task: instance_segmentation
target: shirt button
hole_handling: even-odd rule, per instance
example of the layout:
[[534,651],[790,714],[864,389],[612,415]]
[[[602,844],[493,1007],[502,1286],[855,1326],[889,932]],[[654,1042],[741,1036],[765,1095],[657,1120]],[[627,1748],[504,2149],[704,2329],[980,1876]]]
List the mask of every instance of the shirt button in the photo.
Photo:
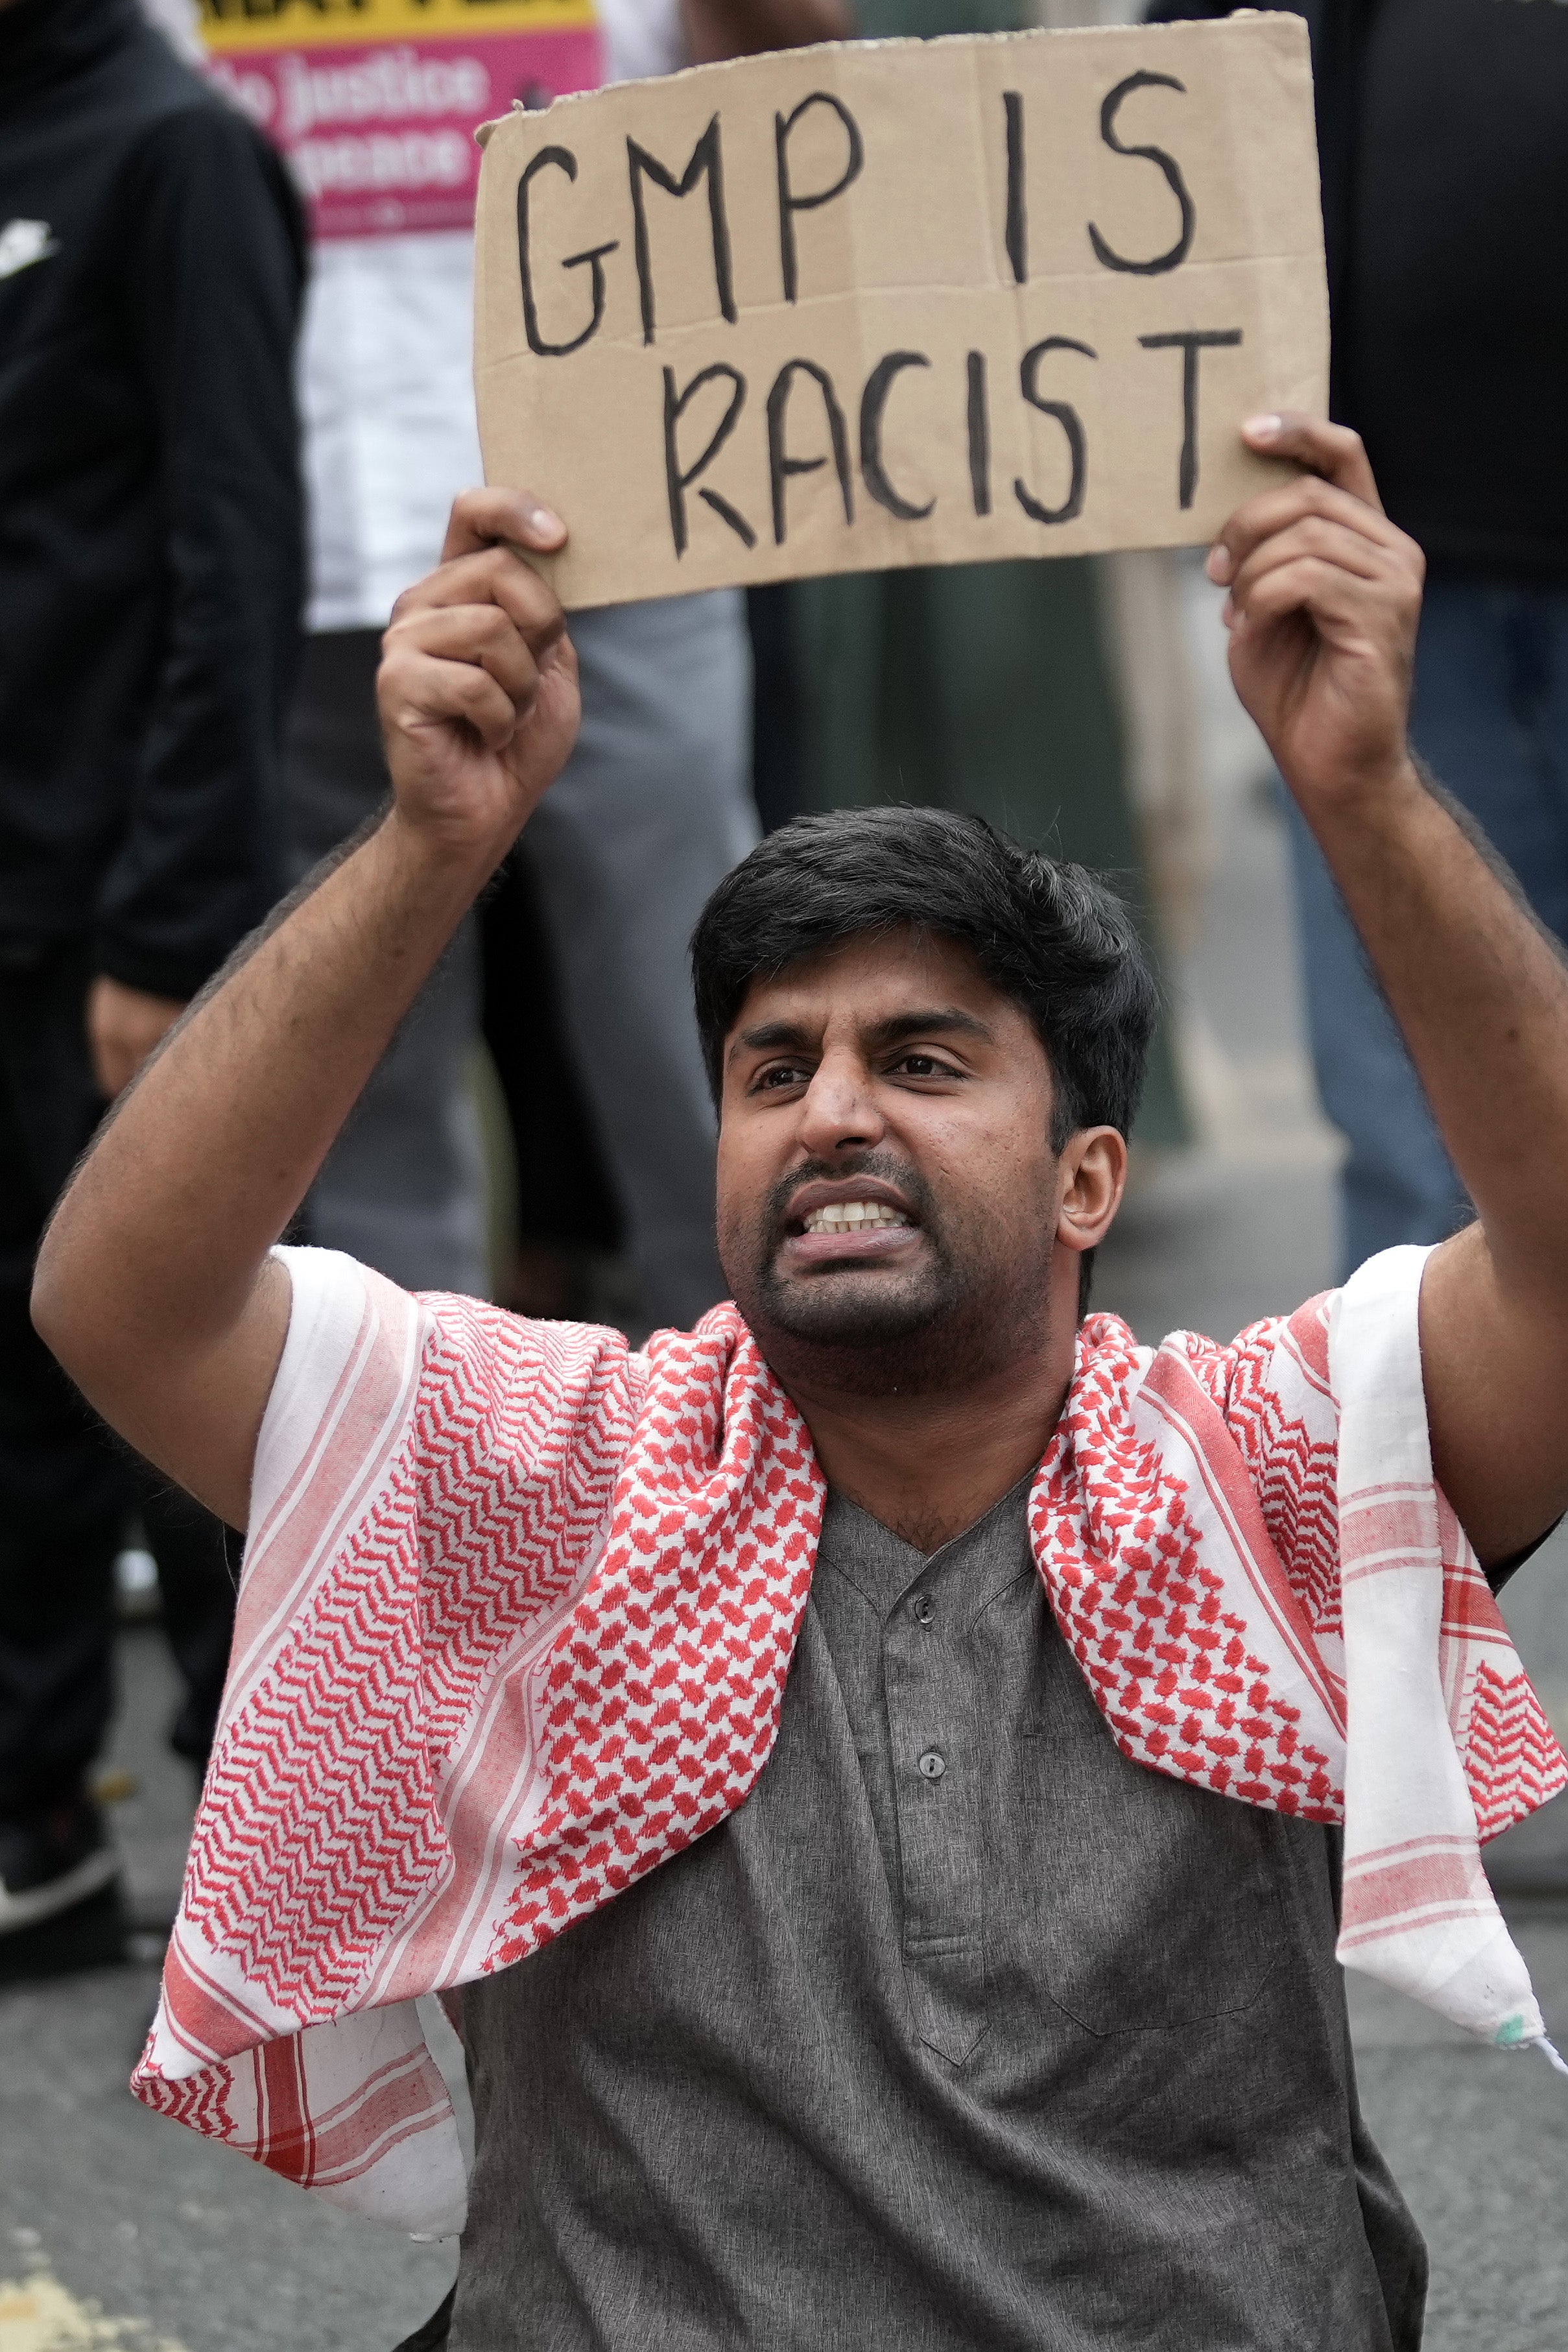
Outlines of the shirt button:
[[939,1750],[933,1748],[923,1753],[918,1759],[918,1769],[922,1776],[934,1782],[943,1777],[946,1769],[945,1759]]
[[928,1594],[922,1592],[913,1596],[910,1605],[913,1615],[922,1627],[929,1627],[934,1621],[936,1614],[935,1605]]

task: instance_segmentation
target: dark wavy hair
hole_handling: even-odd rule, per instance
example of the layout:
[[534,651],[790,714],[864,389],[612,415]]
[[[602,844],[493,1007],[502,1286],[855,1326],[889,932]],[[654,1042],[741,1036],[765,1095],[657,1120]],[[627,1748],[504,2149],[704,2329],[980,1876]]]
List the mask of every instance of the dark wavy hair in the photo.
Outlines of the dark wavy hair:
[[[1141,1096],[1147,1054],[1159,1015],[1159,993],[1128,909],[1105,883],[1084,868],[1026,848],[977,816],[900,805],[843,810],[798,818],[767,837],[713,892],[692,935],[691,953],[697,1024],[716,1105],[721,1094],[723,1045],[752,982],[858,935],[899,928],[953,938],[969,948],[988,978],[1028,1013],[1046,1052],[1054,1082],[1053,1150],[1082,1127],[1103,1124],[1129,1132]],[[1084,1254],[1080,1312],[1087,1300],[1092,1253]]]

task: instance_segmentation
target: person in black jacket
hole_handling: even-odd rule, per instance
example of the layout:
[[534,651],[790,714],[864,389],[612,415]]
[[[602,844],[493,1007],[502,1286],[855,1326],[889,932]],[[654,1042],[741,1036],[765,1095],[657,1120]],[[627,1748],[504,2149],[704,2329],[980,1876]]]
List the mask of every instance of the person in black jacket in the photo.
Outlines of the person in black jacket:
[[131,0],[0,0],[0,1978],[115,1958],[122,1933],[116,1861],[86,1787],[111,1705],[112,1567],[130,1506],[139,1500],[159,1562],[166,1622],[188,1688],[173,1745],[199,1766],[210,1743],[233,1614],[219,1525],[139,1477],[91,1418],[30,1328],[26,1298],[43,1221],[99,1118],[189,999],[276,898],[283,882],[277,740],[294,660],[302,575],[302,517],[290,371],[305,268],[301,215],[278,160],[257,134],[184,67]]
[[[1542,922],[1568,940],[1568,470],[1562,459],[1562,411],[1568,394],[1568,8],[1531,0],[1291,0],[1312,30],[1333,338],[1333,414],[1362,433],[1390,516],[1421,544],[1429,566],[1410,721],[1413,743],[1512,868]],[[1346,1268],[1396,1242],[1437,1242],[1469,1214],[1468,1203],[1316,846],[1298,822],[1293,832],[1312,1045],[1322,1100],[1351,1144],[1343,1183]],[[1219,0],[1154,0],[1152,19],[1226,16]]]

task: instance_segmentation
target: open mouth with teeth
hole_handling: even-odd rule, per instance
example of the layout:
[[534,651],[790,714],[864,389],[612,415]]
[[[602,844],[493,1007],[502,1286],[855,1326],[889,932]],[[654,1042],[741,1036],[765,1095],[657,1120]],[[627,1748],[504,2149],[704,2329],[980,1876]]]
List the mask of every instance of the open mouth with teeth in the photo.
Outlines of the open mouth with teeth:
[[913,1221],[904,1213],[881,1201],[849,1201],[827,1204],[810,1213],[803,1221],[802,1231],[809,1234],[851,1234],[893,1227],[911,1227]]
[[892,1188],[868,1182],[862,1193],[840,1181],[835,1197],[821,1198],[830,1188],[821,1182],[804,1186],[787,1220],[781,1248],[781,1263],[801,1273],[840,1266],[867,1266],[885,1258],[901,1262],[921,1243],[918,1216],[896,1199],[886,1197]]

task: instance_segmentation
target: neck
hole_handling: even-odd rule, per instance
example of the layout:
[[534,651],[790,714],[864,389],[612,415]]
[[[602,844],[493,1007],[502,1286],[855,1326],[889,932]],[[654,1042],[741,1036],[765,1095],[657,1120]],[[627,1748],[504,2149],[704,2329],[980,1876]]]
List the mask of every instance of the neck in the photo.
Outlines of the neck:
[[929,1554],[974,1524],[1041,1459],[1060,1416],[1071,1378],[1074,1333],[1070,1321],[1062,1338],[1049,1330],[1039,1349],[967,1379],[960,1389],[866,1394],[820,1384],[792,1365],[783,1382],[810,1430],[827,1482],[916,1549]]

